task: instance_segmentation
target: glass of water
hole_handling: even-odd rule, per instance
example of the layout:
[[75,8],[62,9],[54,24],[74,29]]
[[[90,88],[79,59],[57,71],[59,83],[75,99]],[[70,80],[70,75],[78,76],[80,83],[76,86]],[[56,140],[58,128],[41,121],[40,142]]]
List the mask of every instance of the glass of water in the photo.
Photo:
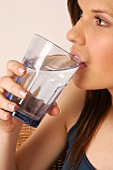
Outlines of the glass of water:
[[36,34],[32,40],[28,49],[23,59],[22,63],[26,69],[27,73],[23,77],[19,76],[15,77],[15,81],[20,84],[28,91],[28,95],[27,98],[23,99],[17,97],[10,93],[6,92],[6,98],[18,104],[18,108],[15,112],[11,112],[11,115],[29,125],[35,127],[37,127],[40,122],[51,106],[67,84],[73,75],[77,70],[78,69],[80,64],[80,60],[77,57],[70,54],[53,43],[49,41],[41,36]]

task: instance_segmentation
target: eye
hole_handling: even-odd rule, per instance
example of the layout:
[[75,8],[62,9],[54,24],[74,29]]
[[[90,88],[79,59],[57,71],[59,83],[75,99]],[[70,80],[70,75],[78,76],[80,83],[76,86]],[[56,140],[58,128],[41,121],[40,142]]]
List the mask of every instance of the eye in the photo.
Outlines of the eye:
[[97,16],[95,17],[96,19],[97,25],[102,26],[107,26],[108,24],[106,21]]
[[76,20],[77,22],[80,18],[81,20],[81,18],[83,14],[83,12],[78,3],[76,5],[75,11],[76,9],[76,16],[77,20]]
[[79,9],[79,10],[76,16],[76,22],[74,23],[76,23],[82,18],[83,14],[82,10]]
[[83,11],[81,9],[80,12],[79,16],[81,19],[83,15]]

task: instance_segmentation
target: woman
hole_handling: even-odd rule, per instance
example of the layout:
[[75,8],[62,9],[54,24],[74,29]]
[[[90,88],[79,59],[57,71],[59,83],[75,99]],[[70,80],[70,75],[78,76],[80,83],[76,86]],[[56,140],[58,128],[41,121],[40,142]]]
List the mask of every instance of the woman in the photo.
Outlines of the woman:
[[77,0],[68,0],[68,6],[73,26],[71,30],[67,34],[68,40],[72,42],[72,47],[70,51],[73,54],[78,56],[82,62],[81,66],[73,77],[73,79],[61,94],[57,101],[59,107],[55,106],[50,110],[49,114],[55,115],[59,112],[59,108],[62,110],[60,115],[51,117],[47,114],[32,136],[20,147],[15,156],[15,151],[18,134],[21,128],[22,123],[19,122],[10,116],[9,113],[2,110],[3,109],[10,111],[16,110],[17,105],[4,98],[4,91],[6,90],[14,94],[19,97],[27,95],[25,90],[14,82],[12,78],[14,74],[19,75],[25,74],[23,67],[20,63],[14,61],[10,61],[7,66],[8,73],[8,77],[2,77],[0,81],[0,132],[1,138],[0,143],[1,147],[0,158],[0,169],[9,170],[42,170],[49,169],[54,162],[64,150],[66,148],[67,140],[68,138],[68,150],[66,159],[62,170],[68,169],[85,170],[93,169],[104,170],[113,170],[113,163],[112,159],[113,155],[113,111],[113,104],[112,100],[113,92],[113,81],[112,77],[113,73],[113,52],[112,48],[113,44],[113,1],[109,0]]

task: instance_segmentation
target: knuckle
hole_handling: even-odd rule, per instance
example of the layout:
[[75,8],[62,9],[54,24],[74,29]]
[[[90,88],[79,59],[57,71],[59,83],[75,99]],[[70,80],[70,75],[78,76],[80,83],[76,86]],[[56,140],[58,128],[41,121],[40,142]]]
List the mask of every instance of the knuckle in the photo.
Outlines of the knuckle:
[[12,70],[13,68],[13,70],[19,67],[20,66],[22,66],[22,64],[15,60],[11,60],[7,62],[7,68],[8,68]]
[[[16,105],[14,103],[8,100],[2,95],[0,93],[0,109],[8,110],[10,110],[10,108],[8,108],[8,105],[11,104]],[[3,111],[4,110],[2,110],[2,111]]]
[[[23,75],[27,72],[26,71],[24,67],[23,64],[22,64],[19,62],[15,60],[10,60],[7,64],[7,74],[11,77],[13,77],[15,75],[13,74],[18,75]],[[22,70],[25,70],[23,73]]]
[[8,77],[6,76],[4,76],[0,78],[0,85],[4,85],[2,84],[6,83],[6,81]]
[[9,60],[6,65],[8,69],[9,68],[13,66],[13,63],[14,65],[16,61],[14,60]]
[[1,108],[5,109],[4,105],[6,105],[6,102],[5,104],[4,99],[2,95],[0,93],[0,108]]
[[5,89],[10,92],[11,92],[19,88],[21,86],[17,83],[11,78],[7,76],[5,76],[1,78],[0,82],[1,88],[3,87]]
[[12,82],[10,86],[10,92],[15,91],[15,92],[18,91],[21,87],[18,83],[14,82]]

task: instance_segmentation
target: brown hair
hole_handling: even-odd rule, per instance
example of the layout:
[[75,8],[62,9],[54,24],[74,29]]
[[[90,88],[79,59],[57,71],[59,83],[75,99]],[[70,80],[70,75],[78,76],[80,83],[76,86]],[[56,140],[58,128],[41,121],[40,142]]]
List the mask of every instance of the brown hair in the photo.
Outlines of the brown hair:
[[[92,138],[94,134],[101,124],[106,115],[107,115],[108,111],[109,110],[112,103],[111,99],[111,95],[107,89],[103,89],[101,90],[90,90],[86,92],[86,96],[85,103],[78,121],[76,132],[73,134],[76,139],[69,153],[68,158],[68,169],[72,168],[70,169],[76,170],[78,167],[81,161],[83,156],[84,156],[84,152]],[[77,3],[77,0],[68,0],[67,5],[68,3],[68,8],[70,15],[72,23],[72,25],[75,25],[79,18],[81,13],[81,11]]]

